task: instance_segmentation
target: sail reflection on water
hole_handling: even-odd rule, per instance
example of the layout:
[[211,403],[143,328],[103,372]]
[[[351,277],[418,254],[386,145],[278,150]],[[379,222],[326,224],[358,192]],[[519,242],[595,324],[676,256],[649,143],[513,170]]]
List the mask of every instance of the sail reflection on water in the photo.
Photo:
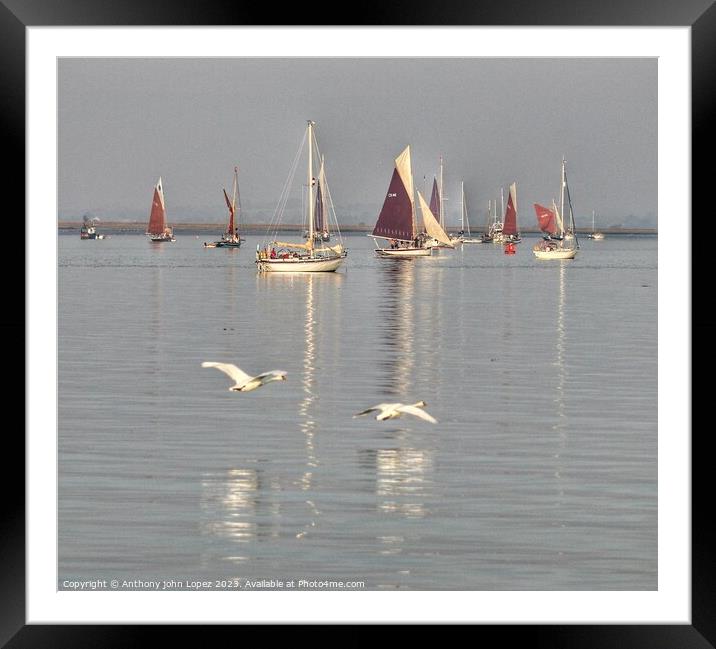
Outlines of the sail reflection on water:
[[[404,402],[419,398],[414,393],[416,389],[416,372],[430,363],[430,358],[425,357],[423,346],[417,344],[415,332],[419,328],[421,338],[433,338],[434,313],[428,314],[421,309],[419,314],[416,282],[417,264],[410,260],[394,260],[381,267],[379,292],[383,296],[379,308],[380,345],[382,356],[378,366],[382,373],[377,382],[382,397]],[[381,432],[394,444],[389,448],[374,448],[359,450],[359,464],[374,474],[373,487],[379,512],[411,518],[422,518],[430,513],[426,504],[432,494],[433,450],[417,447],[410,419],[381,422]],[[380,553],[399,553],[404,535],[384,534],[377,537],[381,544]]]
[[379,291],[382,297],[379,307],[379,322],[384,333],[380,340],[384,353],[379,365],[384,369],[384,379],[379,385],[385,395],[400,400],[406,397],[412,388],[411,380],[415,364],[414,330],[415,270],[412,260],[393,260],[381,268]]

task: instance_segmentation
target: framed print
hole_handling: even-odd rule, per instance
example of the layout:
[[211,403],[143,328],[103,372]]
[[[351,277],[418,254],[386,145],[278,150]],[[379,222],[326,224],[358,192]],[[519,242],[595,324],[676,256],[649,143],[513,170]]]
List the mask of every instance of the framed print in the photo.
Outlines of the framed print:
[[[482,624],[550,646],[708,646],[712,643],[713,539],[706,527],[705,457],[691,428],[690,372],[691,192],[706,171],[690,159],[708,140],[716,13],[706,2],[644,14],[634,3],[610,14],[590,6],[578,17],[551,3],[514,18],[504,6],[463,16],[452,6],[439,19],[424,7],[410,25],[387,13],[376,26],[310,26],[224,25],[221,2],[190,10],[175,2],[179,23],[131,1],[112,8],[6,2],[2,12],[7,133],[25,167],[26,323],[8,323],[8,333],[26,339],[26,500],[9,486],[3,585],[7,601],[0,625],[6,647],[135,642],[131,624]],[[6,172],[11,186],[19,186],[21,163]]]

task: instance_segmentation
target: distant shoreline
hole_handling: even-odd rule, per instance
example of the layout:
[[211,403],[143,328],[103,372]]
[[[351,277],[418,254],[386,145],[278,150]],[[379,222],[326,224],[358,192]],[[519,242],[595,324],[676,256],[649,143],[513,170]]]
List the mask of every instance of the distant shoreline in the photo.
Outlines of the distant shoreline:
[[[110,231],[125,233],[144,233],[147,226],[146,222],[132,222],[107,221],[98,222],[96,226],[99,232]],[[172,225],[175,232],[222,233],[226,227],[226,223],[177,223]],[[654,235],[658,234],[657,228],[613,227],[599,228],[599,231],[608,234],[647,234]],[[265,233],[271,225],[263,223],[255,224],[241,224],[240,233]],[[371,225],[342,225],[340,231],[346,233],[369,233],[373,230]],[[67,221],[58,221],[58,232],[80,230],[83,222]],[[283,224],[276,230],[288,232],[301,232],[305,229],[303,225],[295,224]],[[536,227],[522,227],[519,232],[527,234],[540,233]],[[591,232],[591,228],[577,228],[577,233],[585,235]],[[457,233],[459,228],[455,227],[446,228],[449,233]],[[482,229],[476,228],[473,233],[481,233]]]

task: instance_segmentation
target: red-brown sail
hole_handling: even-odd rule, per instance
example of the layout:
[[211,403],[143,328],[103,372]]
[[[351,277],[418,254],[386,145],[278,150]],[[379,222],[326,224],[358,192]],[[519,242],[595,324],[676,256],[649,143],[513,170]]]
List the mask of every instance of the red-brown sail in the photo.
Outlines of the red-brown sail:
[[223,191],[229,212],[230,217],[229,218],[229,222],[227,228],[227,233],[233,236],[234,232],[234,208],[227,194],[225,188]]
[[413,204],[397,168],[395,167],[383,206],[373,231],[373,236],[409,241],[415,238],[413,215]]
[[505,213],[502,232],[506,236],[518,234],[517,225],[516,196],[515,198],[516,188],[515,182],[510,187],[506,211]]
[[536,213],[538,224],[541,231],[553,235],[557,234],[558,231],[556,221],[556,215],[553,210],[538,204],[534,204],[534,208]]
[[151,209],[149,223],[147,233],[154,235],[160,235],[164,233],[166,225],[166,216],[164,202],[163,192],[160,178],[154,189],[153,199]]
[[440,221],[440,197],[437,179],[434,179],[430,203],[429,205],[431,213]]

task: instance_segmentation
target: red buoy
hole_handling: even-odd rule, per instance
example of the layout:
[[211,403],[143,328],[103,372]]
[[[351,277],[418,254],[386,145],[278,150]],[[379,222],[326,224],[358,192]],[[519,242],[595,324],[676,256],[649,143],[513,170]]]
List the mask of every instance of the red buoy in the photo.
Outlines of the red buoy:
[[504,254],[513,255],[516,253],[516,248],[514,244],[515,243],[509,242],[511,243],[506,244],[504,250]]

